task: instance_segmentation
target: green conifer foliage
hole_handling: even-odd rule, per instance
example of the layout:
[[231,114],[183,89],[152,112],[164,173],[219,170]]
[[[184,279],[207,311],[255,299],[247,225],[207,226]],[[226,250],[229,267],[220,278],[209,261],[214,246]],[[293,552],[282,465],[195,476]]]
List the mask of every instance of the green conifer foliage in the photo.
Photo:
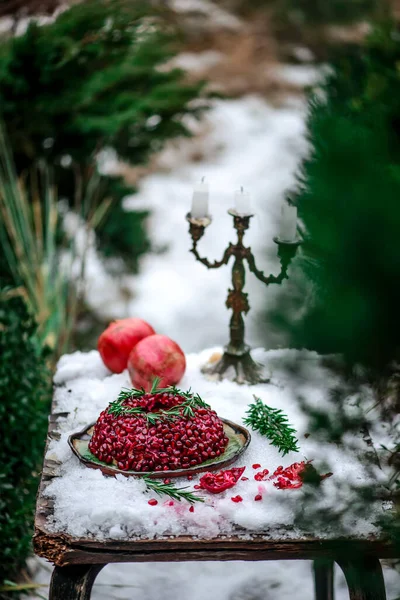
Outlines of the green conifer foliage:
[[39,347],[35,335],[36,327],[21,298],[7,298],[3,292],[0,298],[0,437],[1,441],[0,450],[0,584],[6,579],[12,580],[23,566],[31,547],[32,527],[36,493],[46,437],[47,419],[51,396],[51,382],[49,373],[45,365],[45,357]]
[[311,150],[299,177],[299,190],[291,198],[298,205],[305,233],[304,251],[291,272],[297,282],[297,293],[282,291],[279,308],[274,315],[278,322],[288,328],[295,344],[324,352],[339,352],[352,362],[361,362],[380,369],[399,356],[400,338],[400,240],[400,37],[391,25],[377,29],[364,48],[349,53],[336,61],[334,73],[327,80],[323,93],[312,99],[308,127]]
[[[172,37],[163,12],[157,11],[148,2],[119,0],[85,0],[62,13],[52,24],[41,26],[31,23],[25,34],[3,41],[0,45],[0,114],[6,125],[18,171],[22,171],[38,159],[45,159],[56,168],[60,196],[70,198],[91,177],[95,164],[95,157],[100,150],[111,148],[119,158],[133,164],[144,163],[150,154],[159,150],[167,139],[189,134],[181,119],[188,114],[197,116],[205,106],[198,102],[194,108],[190,103],[199,96],[202,85],[187,85],[180,70],[162,68],[173,54]],[[143,235],[119,238],[117,226],[112,226],[112,241],[110,231],[106,234],[108,249],[114,245],[119,252],[123,246],[127,254],[141,253],[147,247]],[[118,201],[121,190],[120,182],[107,178],[105,189]],[[126,215],[116,208],[114,218],[120,223]],[[144,216],[140,214],[135,216],[140,223]]]
[[290,13],[289,18],[301,25],[308,24],[326,24],[330,25],[338,23],[350,23],[355,21],[364,19],[369,16],[376,10],[379,5],[379,0],[281,0],[280,7],[281,14],[286,11]]

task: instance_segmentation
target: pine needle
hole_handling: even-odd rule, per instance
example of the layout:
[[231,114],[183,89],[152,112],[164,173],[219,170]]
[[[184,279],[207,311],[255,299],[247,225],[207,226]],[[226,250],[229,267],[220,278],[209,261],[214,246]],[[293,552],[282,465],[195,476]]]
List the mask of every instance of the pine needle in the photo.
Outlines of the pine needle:
[[186,393],[173,386],[162,388],[157,387],[161,379],[156,377],[151,387],[150,394],[161,394],[165,393],[183,397],[185,401],[178,405],[165,410],[161,409],[156,412],[148,412],[140,406],[134,407],[126,406],[126,402],[132,399],[137,399],[143,397],[147,392],[143,388],[139,389],[135,388],[130,389],[126,388],[122,389],[117,399],[109,404],[108,413],[116,416],[127,415],[142,417],[146,418],[149,424],[153,425],[161,420],[170,421],[183,416],[187,418],[191,418],[195,416],[194,410],[197,408],[205,408],[209,410],[210,406],[204,402],[198,394],[193,394],[190,389]]
[[143,479],[145,481],[147,488],[159,495],[167,495],[172,498],[178,501],[185,500],[192,504],[196,502],[204,502],[204,499],[193,492],[187,491],[187,487],[177,488],[173,484],[169,483],[169,484],[144,476]]
[[291,427],[286,416],[282,410],[270,407],[263,403],[260,398],[254,396],[255,403],[250,404],[244,420],[245,424],[269,439],[270,443],[279,449],[284,456],[291,451],[298,452],[298,441],[295,435],[295,429]]

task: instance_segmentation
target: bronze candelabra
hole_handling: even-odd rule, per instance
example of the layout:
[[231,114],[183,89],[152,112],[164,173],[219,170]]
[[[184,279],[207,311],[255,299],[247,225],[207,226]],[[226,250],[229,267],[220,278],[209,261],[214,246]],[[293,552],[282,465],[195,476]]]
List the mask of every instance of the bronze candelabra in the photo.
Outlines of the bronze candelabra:
[[231,257],[235,258],[232,270],[232,289],[229,289],[226,304],[227,308],[232,310],[232,316],[230,322],[230,340],[224,349],[224,353],[220,360],[214,364],[204,366],[203,372],[218,379],[222,379],[232,372],[234,381],[241,384],[255,384],[261,382],[267,382],[269,379],[263,371],[264,367],[252,359],[249,346],[245,342],[245,328],[243,314],[247,314],[250,308],[248,294],[243,291],[245,284],[245,261],[247,261],[249,269],[258,279],[267,285],[274,284],[279,284],[288,277],[287,272],[291,261],[296,253],[300,240],[289,242],[274,237],[274,241],[278,244],[278,255],[280,259],[281,267],[279,275],[273,275],[265,276],[263,272],[257,269],[254,256],[250,248],[243,245],[244,232],[249,228],[251,215],[241,215],[232,209],[227,212],[233,217],[234,227],[237,232],[237,244],[229,244],[220,261],[211,262],[206,258],[201,257],[197,249],[197,245],[211,221],[211,216],[198,219],[192,217],[190,213],[186,216],[190,224],[189,231],[193,241],[191,251],[197,259],[209,269],[216,269],[228,263]]

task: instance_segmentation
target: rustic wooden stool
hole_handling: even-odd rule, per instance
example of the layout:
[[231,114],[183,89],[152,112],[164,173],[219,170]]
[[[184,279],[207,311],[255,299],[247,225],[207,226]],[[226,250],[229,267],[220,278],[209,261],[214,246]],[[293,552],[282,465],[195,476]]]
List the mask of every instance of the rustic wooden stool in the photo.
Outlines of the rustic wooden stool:
[[[189,537],[176,537],[172,539],[119,541],[97,541],[93,539],[77,538],[61,533],[50,533],[46,518],[51,517],[53,509],[52,501],[44,495],[45,488],[56,475],[58,464],[51,460],[45,459],[38,495],[35,524],[34,546],[36,554],[47,559],[55,565],[50,588],[50,600],[88,600],[96,577],[102,568],[110,563],[129,562],[223,561],[244,560],[244,561],[306,559],[314,560],[316,600],[333,600],[333,566],[335,562],[342,568],[349,588],[351,600],[386,600],[385,587],[379,558],[396,557],[395,547],[379,539],[347,540],[342,538],[334,540],[306,538],[265,540],[266,536],[253,536],[251,540],[245,540],[238,537],[206,539],[196,539]],[[60,434],[57,430],[57,418],[66,416],[66,412],[50,414],[48,440],[59,438]]]
[[351,600],[386,600],[385,587],[379,557],[393,557],[393,550],[390,546],[378,541],[348,541],[342,540],[326,541],[298,539],[269,542],[255,538],[250,541],[246,541],[233,537],[226,539],[200,540],[187,537],[179,537],[168,540],[146,540],[127,542],[110,541],[105,543],[87,539],[73,538],[66,535],[55,535],[46,532],[42,520],[38,517],[36,526],[35,541],[35,552],[55,564],[50,589],[50,600],[88,600],[96,577],[102,568],[110,563],[127,562],[164,562],[187,561],[267,560],[314,559],[316,600],[333,600],[333,565],[335,560],[344,572],[348,585]]

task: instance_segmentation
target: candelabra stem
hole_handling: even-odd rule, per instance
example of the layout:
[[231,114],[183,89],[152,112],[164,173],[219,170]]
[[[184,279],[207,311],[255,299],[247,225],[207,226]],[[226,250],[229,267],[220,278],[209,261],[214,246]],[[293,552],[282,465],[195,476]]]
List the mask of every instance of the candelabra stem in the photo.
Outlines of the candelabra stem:
[[211,218],[193,219],[190,214],[186,216],[190,224],[190,233],[193,243],[191,250],[197,260],[210,269],[215,269],[227,264],[232,256],[235,258],[232,270],[232,288],[228,290],[226,304],[227,308],[232,310],[232,315],[230,321],[230,342],[225,346],[223,356],[216,362],[205,365],[202,371],[212,378],[219,379],[229,378],[241,384],[252,384],[268,382],[271,378],[265,371],[265,367],[252,359],[249,346],[245,342],[245,326],[243,314],[247,314],[250,309],[248,294],[243,291],[245,284],[245,261],[249,269],[264,285],[279,284],[287,277],[287,269],[296,252],[300,241],[286,242],[276,239],[279,248],[278,253],[281,264],[281,270],[278,276],[271,275],[267,276],[256,267],[255,259],[250,248],[246,248],[243,243],[243,239],[245,232],[249,227],[251,215],[241,215],[230,209],[229,214],[234,218],[234,227],[237,232],[237,244],[229,244],[221,260],[212,262],[205,257],[201,257],[197,249],[197,244],[202,237],[206,228],[211,222]]
[[230,340],[224,349],[224,354],[218,362],[204,367],[202,371],[210,377],[217,379],[230,378],[241,384],[247,383],[252,384],[269,381],[269,377],[265,373],[264,367],[253,360],[250,354],[250,348],[245,342],[245,325],[243,315],[249,311],[250,307],[248,300],[248,294],[243,291],[245,284],[245,269],[244,264],[248,251],[243,244],[243,238],[246,230],[249,226],[250,217],[240,217],[233,213],[234,225],[237,232],[237,243],[232,248],[235,259],[232,271],[232,289],[229,289],[226,304],[227,308],[232,310],[232,316],[230,320]]
[[244,342],[244,336],[245,328],[244,321],[243,317],[241,313],[234,312],[230,320],[230,342],[226,347],[226,351],[233,355],[237,356],[241,356],[247,352],[248,348]]
[[208,378],[220,380],[227,378],[233,380],[239,384],[247,384],[266,383],[270,381],[270,377],[266,374],[264,366],[254,361],[251,356],[249,347],[245,353],[241,355],[230,354],[229,345],[225,347],[222,357],[214,364],[208,364],[203,367],[202,372],[208,375]]

